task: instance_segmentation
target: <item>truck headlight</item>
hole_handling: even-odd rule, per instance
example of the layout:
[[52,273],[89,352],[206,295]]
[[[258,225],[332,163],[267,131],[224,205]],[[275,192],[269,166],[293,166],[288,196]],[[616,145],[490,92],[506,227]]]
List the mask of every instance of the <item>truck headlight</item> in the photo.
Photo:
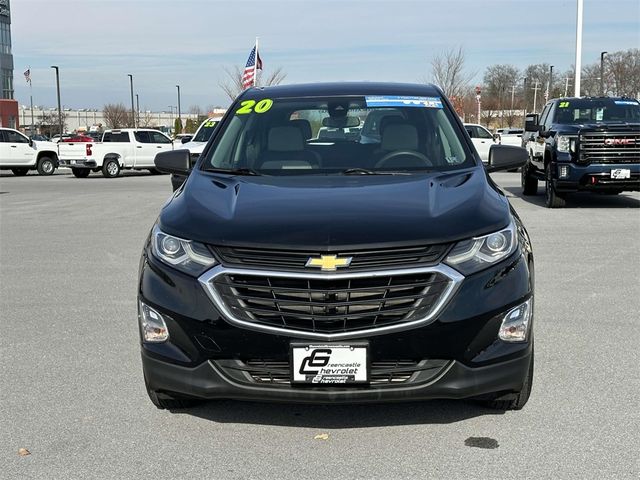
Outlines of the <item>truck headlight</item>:
[[179,238],[165,233],[156,225],[152,231],[151,246],[153,254],[160,260],[181,271],[190,275],[197,276],[201,274],[217,262],[207,247],[203,244]]
[[575,145],[576,137],[563,135],[559,135],[557,138],[557,150],[560,152],[575,152]]
[[459,242],[453,248],[445,260],[445,263],[455,268],[464,274],[469,274],[474,273],[495,263],[507,257],[516,250],[518,243],[517,234],[514,222],[511,220],[510,224],[504,229],[481,237],[477,237]]

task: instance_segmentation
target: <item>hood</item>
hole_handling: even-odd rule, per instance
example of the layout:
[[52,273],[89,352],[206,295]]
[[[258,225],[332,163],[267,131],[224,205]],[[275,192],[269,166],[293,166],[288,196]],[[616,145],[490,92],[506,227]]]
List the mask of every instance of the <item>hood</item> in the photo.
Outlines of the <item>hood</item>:
[[33,144],[33,148],[37,150],[38,151],[46,151],[50,150],[55,151],[57,150],[57,144],[53,142],[47,141],[35,141],[34,139]]
[[185,186],[167,203],[160,216],[160,227],[169,234],[214,245],[222,245],[314,250],[377,248],[448,242],[483,234],[500,229],[509,223],[509,207],[505,197],[489,183],[482,166],[453,173],[435,173],[418,175],[298,176],[226,176],[197,171],[192,172]]
[[195,142],[191,141],[180,145],[175,147],[175,150],[183,150],[185,149],[190,151],[190,154],[200,154],[202,153],[207,142]]

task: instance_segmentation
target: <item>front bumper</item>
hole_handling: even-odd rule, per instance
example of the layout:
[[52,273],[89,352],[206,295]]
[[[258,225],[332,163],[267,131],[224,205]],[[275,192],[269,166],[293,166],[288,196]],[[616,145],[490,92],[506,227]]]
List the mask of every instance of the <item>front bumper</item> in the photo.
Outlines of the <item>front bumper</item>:
[[386,401],[401,401],[439,399],[457,399],[474,397],[496,392],[511,392],[520,390],[531,361],[531,346],[527,347],[518,358],[496,364],[474,368],[469,367],[460,362],[453,361],[437,376],[430,381],[416,384],[410,383],[399,386],[342,388],[344,387],[295,387],[283,385],[271,386],[251,385],[239,382],[230,377],[216,361],[210,360],[192,368],[171,364],[154,358],[143,350],[142,360],[145,377],[150,388],[162,392],[176,393],[190,397],[206,399],[229,399],[310,403],[360,403]]
[[[559,163],[556,164],[554,173],[556,190],[560,192],[585,191],[640,191],[640,163],[602,164],[597,164],[581,165],[573,163]],[[616,169],[625,169],[630,170],[630,179],[615,179],[611,178],[611,171]],[[566,174],[561,176],[561,169],[565,170]]]

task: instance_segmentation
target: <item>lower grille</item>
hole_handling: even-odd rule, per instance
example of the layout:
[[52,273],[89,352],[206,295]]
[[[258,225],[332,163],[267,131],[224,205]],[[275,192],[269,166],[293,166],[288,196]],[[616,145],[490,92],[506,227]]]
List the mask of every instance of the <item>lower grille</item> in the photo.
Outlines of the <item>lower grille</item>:
[[640,133],[632,132],[590,132],[581,134],[579,140],[579,161],[582,163],[640,163]]
[[[431,380],[451,363],[447,360],[433,359],[416,361],[407,359],[401,360],[373,361],[370,367],[370,386],[377,386],[394,385],[417,382],[425,382]],[[286,360],[253,359],[248,361],[230,360],[224,361],[220,360],[216,362],[228,375],[240,381],[259,384],[277,386],[290,385],[290,363]]]
[[325,280],[321,275],[304,278],[265,274],[224,273],[213,278],[212,284],[226,308],[236,317],[246,322],[296,331],[328,334],[378,328],[426,317],[432,312],[451,283],[451,279],[439,272],[341,278],[328,276]]

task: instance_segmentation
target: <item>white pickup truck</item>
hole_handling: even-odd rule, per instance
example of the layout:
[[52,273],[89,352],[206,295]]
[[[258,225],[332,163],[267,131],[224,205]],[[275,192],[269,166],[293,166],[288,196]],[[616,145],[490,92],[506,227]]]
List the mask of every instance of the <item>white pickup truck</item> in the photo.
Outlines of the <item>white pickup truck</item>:
[[160,131],[149,129],[128,129],[106,130],[103,134],[101,142],[84,143],[80,142],[58,143],[58,157],[60,166],[71,168],[74,175],[79,178],[86,178],[92,171],[96,172],[101,171],[104,176],[108,178],[117,177],[123,169],[148,170],[152,173],[158,173],[155,168],[154,159],[157,153],[173,149],[173,144],[170,138]]
[[56,145],[52,142],[40,141],[34,141],[16,130],[7,128],[0,128],[0,170],[11,170],[15,176],[24,176],[31,170],[36,169],[40,175],[52,175],[58,165],[58,158]]

